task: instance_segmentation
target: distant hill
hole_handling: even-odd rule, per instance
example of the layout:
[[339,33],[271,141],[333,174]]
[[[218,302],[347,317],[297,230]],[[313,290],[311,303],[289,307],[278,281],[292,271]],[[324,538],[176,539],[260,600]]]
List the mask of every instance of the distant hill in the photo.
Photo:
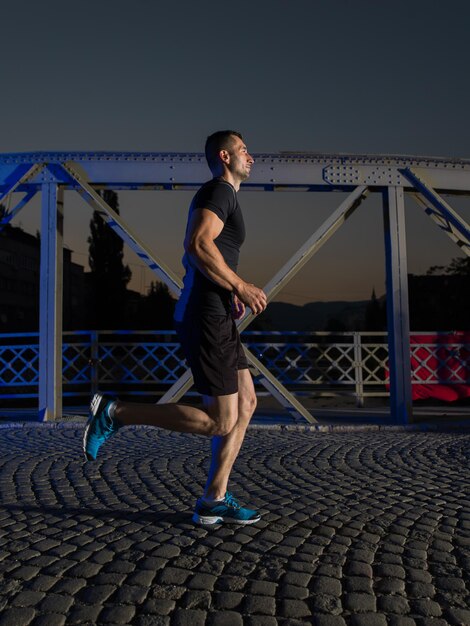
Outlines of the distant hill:
[[344,330],[358,330],[363,327],[365,311],[369,301],[334,301],[330,302],[312,302],[301,306],[280,302],[271,303],[263,314],[259,315],[255,322],[250,325],[250,329],[310,331],[324,331],[328,326],[333,330],[340,330],[340,326],[344,326]]

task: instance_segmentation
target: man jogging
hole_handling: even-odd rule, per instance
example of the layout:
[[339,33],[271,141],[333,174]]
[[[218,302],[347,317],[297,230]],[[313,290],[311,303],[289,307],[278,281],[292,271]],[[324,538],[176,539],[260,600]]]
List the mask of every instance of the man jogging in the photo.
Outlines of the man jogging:
[[98,394],[92,400],[83,442],[86,458],[95,459],[101,445],[122,426],[140,424],[151,425],[174,431],[212,436],[212,453],[209,473],[203,496],[197,501],[193,518],[196,523],[207,524],[226,522],[249,524],[259,521],[260,515],[253,509],[242,507],[227,489],[230,472],[241,447],[247,427],[256,407],[256,395],[235,322],[244,315],[246,305],[257,315],[266,308],[266,296],[262,290],[240,278],[237,273],[239,251],[245,237],[244,222],[237,195],[241,183],[248,178],[254,161],[248,152],[242,137],[237,131],[217,131],[207,138],[205,149],[206,159],[214,177],[199,189],[191,203],[184,243],[185,252],[183,263],[186,271],[183,289],[175,311],[175,325],[198,392],[202,394],[204,410],[185,405],[126,403]]

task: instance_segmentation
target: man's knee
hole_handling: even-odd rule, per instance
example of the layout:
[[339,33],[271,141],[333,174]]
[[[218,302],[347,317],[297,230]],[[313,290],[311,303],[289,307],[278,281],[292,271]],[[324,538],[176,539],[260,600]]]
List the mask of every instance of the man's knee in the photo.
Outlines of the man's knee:
[[222,436],[228,435],[232,431],[238,420],[238,411],[236,401],[232,403],[219,403],[207,406],[206,407],[207,412],[213,423],[211,435]]
[[255,393],[251,393],[246,395],[239,398],[239,417],[246,420],[251,418],[256,408],[257,404],[257,398]]
[[226,415],[220,416],[214,420],[214,430],[213,434],[217,436],[225,436],[229,434],[235,426],[237,422],[237,415]]

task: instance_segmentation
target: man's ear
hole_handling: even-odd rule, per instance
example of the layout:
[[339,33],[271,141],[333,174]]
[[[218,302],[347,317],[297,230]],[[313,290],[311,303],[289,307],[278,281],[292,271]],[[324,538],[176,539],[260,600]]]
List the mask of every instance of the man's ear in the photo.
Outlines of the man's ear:
[[230,157],[229,152],[225,149],[224,149],[219,152],[219,156],[222,162],[225,163],[229,163],[230,161]]

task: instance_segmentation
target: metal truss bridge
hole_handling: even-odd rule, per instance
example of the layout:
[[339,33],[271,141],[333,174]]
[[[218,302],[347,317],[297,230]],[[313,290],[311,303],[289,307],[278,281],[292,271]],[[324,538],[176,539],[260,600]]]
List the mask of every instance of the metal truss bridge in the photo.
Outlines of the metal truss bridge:
[[[409,194],[429,217],[465,254],[470,255],[470,227],[442,196],[470,194],[470,160],[404,156],[299,154],[255,154],[256,167],[244,188],[272,192],[284,190],[303,192],[341,191],[349,194],[264,287],[269,302],[349,218],[369,193],[379,193],[383,200],[387,290],[388,346],[390,380],[391,412],[397,422],[406,423],[412,420],[410,345],[404,195]],[[0,203],[14,193],[22,196],[0,222],[0,230],[39,192],[42,199],[41,230],[39,380],[39,416],[41,420],[54,419],[62,414],[62,293],[63,193],[65,189],[75,190],[137,254],[178,298],[181,287],[181,280],[99,195],[99,189],[130,190],[173,190],[197,188],[210,177],[203,154],[165,153],[47,153],[0,154]],[[261,383],[291,412],[313,423],[315,418],[252,352],[244,347],[250,364],[258,372]],[[188,369],[162,397],[160,402],[176,401],[192,386],[192,377]],[[249,311],[239,323],[239,331],[246,329],[254,317]]]

